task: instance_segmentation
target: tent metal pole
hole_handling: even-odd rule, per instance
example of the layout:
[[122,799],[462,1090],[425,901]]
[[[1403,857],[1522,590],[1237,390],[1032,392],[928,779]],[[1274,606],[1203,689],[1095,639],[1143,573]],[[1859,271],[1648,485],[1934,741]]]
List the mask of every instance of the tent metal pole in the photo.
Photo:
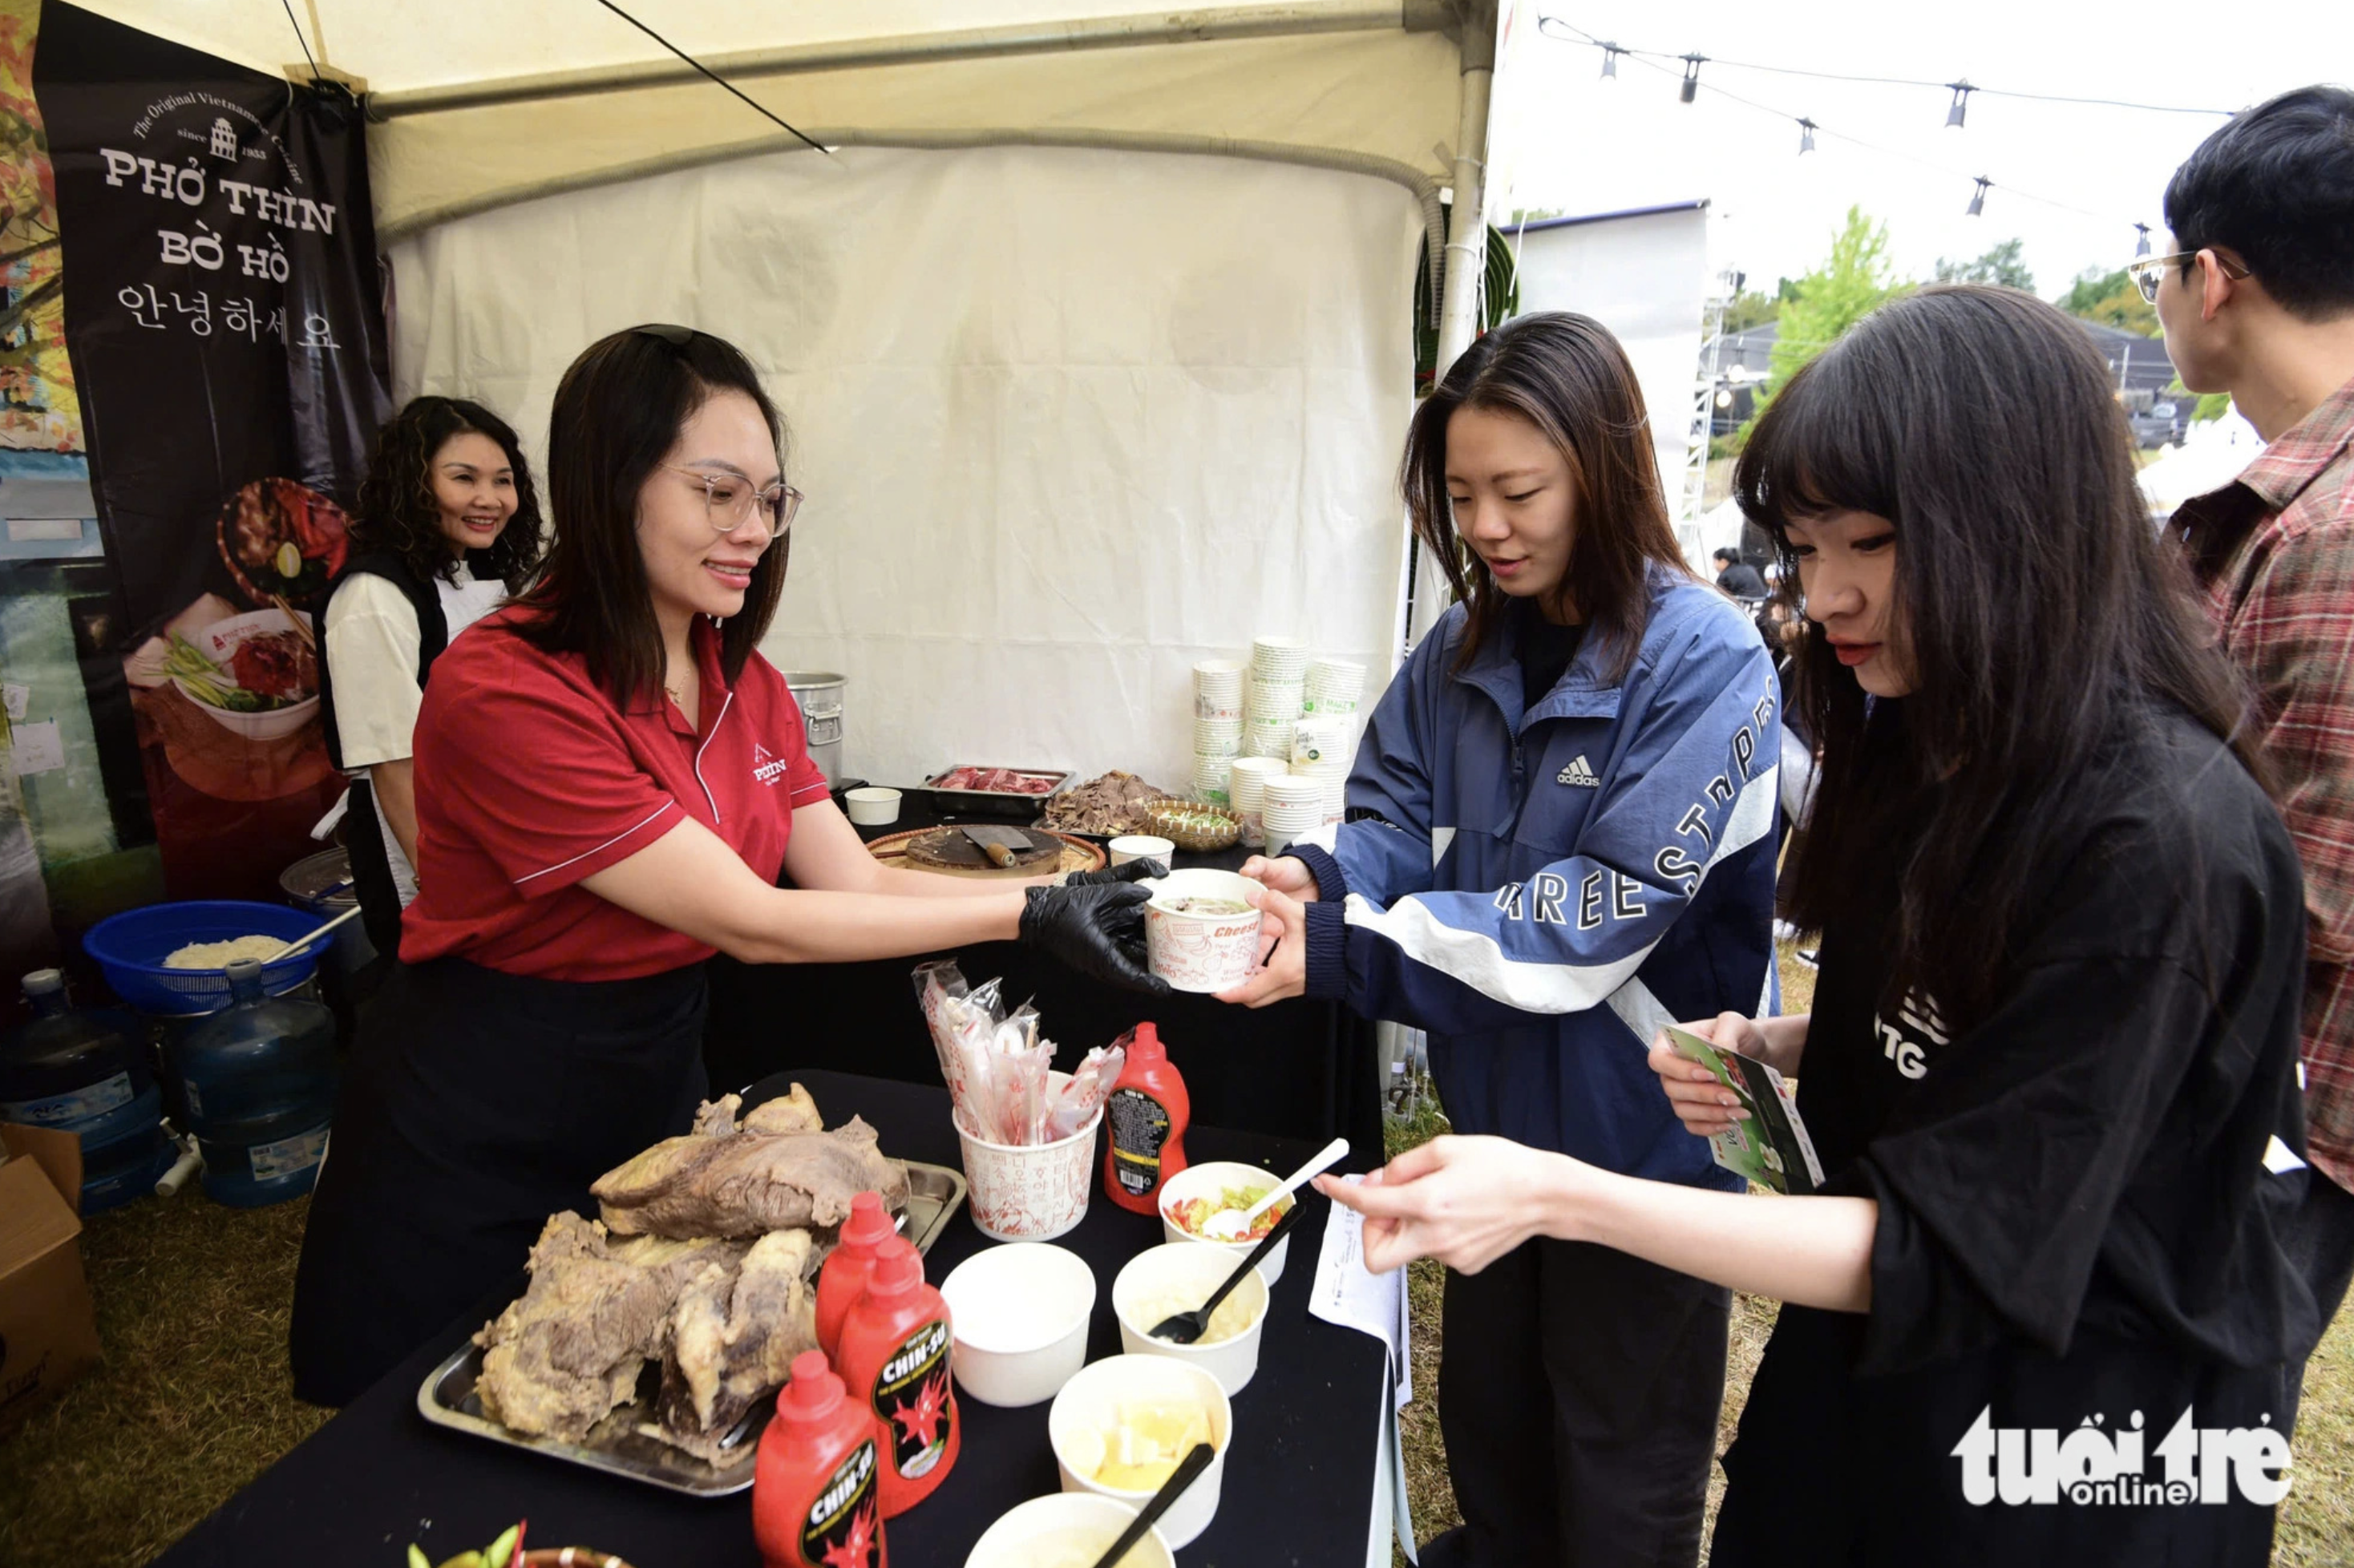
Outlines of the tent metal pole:
[[[1292,5],[1224,7],[977,28],[738,51],[704,56],[703,64],[730,80],[850,69],[1111,48],[1373,30],[1435,31],[1452,28],[1456,15],[1446,0],[1303,0]],[[620,66],[541,73],[373,94],[366,102],[370,118],[384,120],[447,111],[697,81],[702,78],[683,61],[668,58]],[[1494,0],[1478,0],[1487,9],[1492,38]]]
[[[1498,0],[1466,0],[1461,32],[1461,107],[1433,387],[1442,383],[1455,360],[1469,346],[1478,332],[1480,291],[1486,267],[1485,181],[1487,143],[1499,14]],[[1424,555],[1409,533],[1407,557],[1410,562],[1405,614],[1405,648],[1410,651],[1449,605],[1451,592],[1438,563]]]

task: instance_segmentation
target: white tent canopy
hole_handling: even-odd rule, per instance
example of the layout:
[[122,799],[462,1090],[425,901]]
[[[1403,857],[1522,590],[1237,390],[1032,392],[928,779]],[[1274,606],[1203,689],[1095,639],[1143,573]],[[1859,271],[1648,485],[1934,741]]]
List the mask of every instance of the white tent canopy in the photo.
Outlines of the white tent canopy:
[[620,0],[622,7],[834,154],[814,153],[596,0],[296,0],[293,25],[277,0],[95,0],[110,17],[262,69],[304,75],[296,26],[323,70],[363,84],[377,231],[395,260],[395,390],[478,394],[513,417],[536,453],[556,376],[593,336],[644,319],[679,320],[739,341],[761,367],[793,428],[793,472],[809,494],[770,657],[850,675],[845,764],[864,776],[904,782],[955,760],[1135,770],[1181,789],[1190,776],[1190,660],[1241,651],[1257,631],[1299,635],[1384,677],[1392,667],[1404,539],[1393,476],[1411,398],[1410,294],[1416,262],[1440,260],[1440,184],[1475,177],[1484,144],[1485,32],[1465,34],[1448,0],[1256,0],[1174,14],[1120,0],[807,0],[790,6]]

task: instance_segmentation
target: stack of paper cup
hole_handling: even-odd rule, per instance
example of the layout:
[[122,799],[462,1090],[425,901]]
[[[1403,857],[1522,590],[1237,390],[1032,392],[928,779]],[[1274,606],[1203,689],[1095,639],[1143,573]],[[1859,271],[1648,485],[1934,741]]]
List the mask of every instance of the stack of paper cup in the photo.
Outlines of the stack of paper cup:
[[1288,774],[1266,778],[1264,782],[1261,812],[1266,853],[1271,857],[1282,854],[1291,840],[1320,828],[1324,822],[1324,784],[1321,779],[1306,776]]
[[1204,661],[1193,666],[1193,686],[1197,719],[1240,721],[1244,715],[1244,693],[1245,667],[1239,663],[1224,661]]
[[1308,653],[1306,644],[1291,639],[1262,637],[1255,640],[1248,683],[1244,754],[1288,761],[1294,739],[1293,726],[1301,713]]
[[1352,716],[1322,715],[1302,718],[1297,726],[1289,774],[1316,780],[1320,789],[1321,821],[1339,821],[1342,815],[1346,782],[1353,761],[1355,720]]
[[1231,759],[1198,756],[1194,757],[1192,789],[1193,799],[1205,803],[1223,807],[1230,804],[1229,781]]
[[1363,664],[1334,659],[1317,659],[1307,667],[1303,689],[1302,712],[1308,715],[1353,715],[1358,709],[1365,672]]
[[1231,767],[1230,804],[1241,816],[1241,839],[1246,847],[1257,848],[1265,842],[1261,817],[1265,784],[1271,779],[1287,777],[1288,766],[1283,759],[1259,757],[1237,758]]

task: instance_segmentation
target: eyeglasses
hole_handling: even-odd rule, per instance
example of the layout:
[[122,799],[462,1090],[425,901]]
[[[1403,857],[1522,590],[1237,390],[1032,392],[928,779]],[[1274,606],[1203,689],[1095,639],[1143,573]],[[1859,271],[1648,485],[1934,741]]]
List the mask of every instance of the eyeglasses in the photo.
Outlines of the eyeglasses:
[[[2137,259],[2125,269],[2146,302],[2155,303],[2162,276],[2162,270],[2167,265],[2193,260],[2200,252],[2194,251]],[[2249,270],[2219,255],[2216,260],[2227,278],[2243,280],[2251,276]]]
[[707,521],[716,533],[725,535],[734,534],[750,520],[757,502],[768,539],[779,538],[789,530],[804,495],[781,481],[758,491],[739,475],[714,472],[672,464],[663,466],[699,481],[704,490]]

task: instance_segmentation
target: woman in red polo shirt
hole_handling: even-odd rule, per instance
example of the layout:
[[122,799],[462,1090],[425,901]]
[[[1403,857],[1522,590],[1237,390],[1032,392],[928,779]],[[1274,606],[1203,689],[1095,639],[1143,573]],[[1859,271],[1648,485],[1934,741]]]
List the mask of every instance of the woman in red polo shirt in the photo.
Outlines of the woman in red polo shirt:
[[1008,889],[880,867],[831,800],[782,675],[756,652],[781,591],[796,493],[781,476],[782,424],[747,359],[725,341],[682,327],[636,327],[596,343],[566,373],[552,408],[548,474],[555,541],[537,584],[437,661],[415,731],[419,894],[406,914],[400,966],[362,1021],[304,1237],[290,1339],[298,1395],[334,1405],[354,1397],[517,1268],[547,1213],[589,1207],[588,1183],[651,1142],[686,1131],[702,1097],[703,961],[717,950],[749,962],[837,961],[912,955],[991,939],[1023,939],[1115,984],[1164,990],[1142,968],[1140,871]]

